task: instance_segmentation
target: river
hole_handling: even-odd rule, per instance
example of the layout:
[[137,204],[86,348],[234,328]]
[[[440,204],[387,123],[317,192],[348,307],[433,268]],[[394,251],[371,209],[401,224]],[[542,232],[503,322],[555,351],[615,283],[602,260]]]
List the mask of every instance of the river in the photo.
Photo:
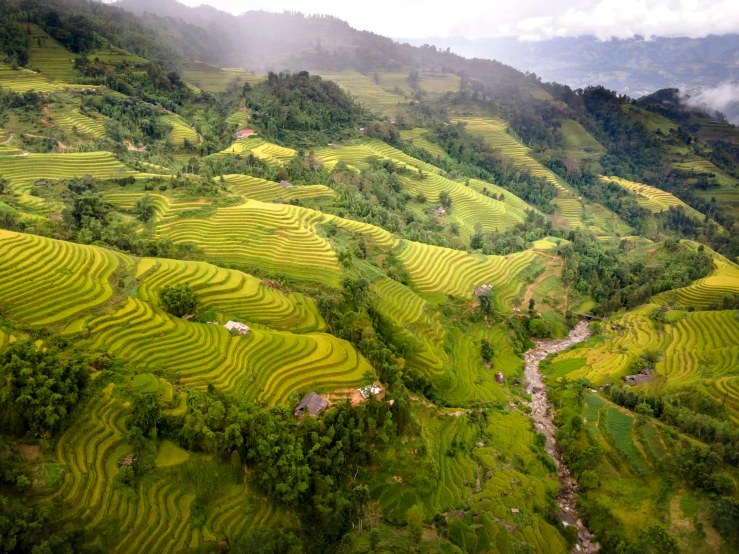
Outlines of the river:
[[550,354],[564,350],[571,346],[587,339],[590,335],[586,321],[582,321],[574,327],[566,338],[554,340],[543,340],[535,342],[535,347],[524,354],[527,391],[531,396],[531,416],[538,431],[546,436],[545,448],[555,461],[561,486],[558,502],[560,509],[560,515],[565,526],[574,525],[578,528],[578,543],[573,548],[572,552],[593,553],[599,550],[599,544],[590,542],[591,535],[579,517],[576,508],[578,487],[576,482],[561,459],[556,448],[555,436],[557,429],[552,420],[552,415],[548,410],[548,397],[539,368],[540,362]]

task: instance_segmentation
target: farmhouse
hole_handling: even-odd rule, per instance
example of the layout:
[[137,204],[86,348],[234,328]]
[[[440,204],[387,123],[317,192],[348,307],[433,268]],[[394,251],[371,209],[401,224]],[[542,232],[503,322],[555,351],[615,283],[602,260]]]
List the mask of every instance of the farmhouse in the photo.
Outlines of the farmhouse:
[[441,206],[434,211],[434,212],[435,215],[440,216],[445,215],[447,212],[445,208]]
[[238,334],[242,336],[247,334],[250,332],[250,328],[246,325],[242,323],[234,321],[229,321],[223,326],[229,331],[235,330]]
[[486,292],[493,289],[493,285],[488,284],[484,284],[474,289],[474,295],[480,297],[478,296],[482,296]]
[[34,186],[38,187],[42,187],[47,185],[47,181],[43,180],[39,180],[34,183]]
[[242,139],[247,137],[256,134],[254,130],[250,129],[244,129],[237,131],[235,134],[236,139]]
[[312,391],[303,398],[296,408],[294,413],[296,417],[303,417],[306,413],[312,416],[317,416],[328,407],[328,401]]
[[363,399],[367,399],[372,395],[376,396],[383,392],[382,388],[375,384],[372,384],[358,389]]
[[290,188],[294,186],[289,182],[284,180],[283,180],[280,181],[280,186],[284,188]]

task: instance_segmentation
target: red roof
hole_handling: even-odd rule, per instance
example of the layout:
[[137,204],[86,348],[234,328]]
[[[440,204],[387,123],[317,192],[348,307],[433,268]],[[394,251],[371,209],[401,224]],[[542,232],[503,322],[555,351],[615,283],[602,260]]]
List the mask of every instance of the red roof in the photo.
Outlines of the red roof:
[[251,129],[245,129],[237,131],[236,135],[246,136],[251,135],[255,133],[255,131]]

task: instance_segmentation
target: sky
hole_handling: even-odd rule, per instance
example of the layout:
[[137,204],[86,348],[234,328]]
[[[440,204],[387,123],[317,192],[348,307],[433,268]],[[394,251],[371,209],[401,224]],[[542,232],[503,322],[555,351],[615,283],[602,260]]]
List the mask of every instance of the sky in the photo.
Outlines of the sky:
[[594,35],[604,40],[611,38],[630,38],[634,36],[684,36],[696,38],[712,34],[739,33],[739,0],[514,0],[375,0],[367,2],[340,0],[253,0],[246,2],[231,0],[179,0],[191,7],[204,3],[238,15],[246,10],[299,11],[308,14],[329,14],[348,21],[353,27],[396,38],[416,38],[461,36],[472,39],[486,37],[516,35],[521,40],[540,40],[556,37]]

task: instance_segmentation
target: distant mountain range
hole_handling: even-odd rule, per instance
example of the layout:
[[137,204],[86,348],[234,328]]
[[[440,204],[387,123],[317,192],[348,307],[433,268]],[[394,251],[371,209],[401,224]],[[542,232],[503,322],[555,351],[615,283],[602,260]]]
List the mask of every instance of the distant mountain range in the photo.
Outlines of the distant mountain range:
[[559,38],[536,42],[520,42],[517,37],[487,38],[472,40],[461,37],[442,38],[402,39],[397,40],[419,46],[426,44],[453,51],[466,57],[492,58],[521,70],[534,72],[544,80],[564,83],[576,88],[599,84],[633,97],[638,97],[663,88],[677,87],[689,93],[739,79],[739,34],[693,38],[662,38],[601,41],[591,36],[572,38]]

